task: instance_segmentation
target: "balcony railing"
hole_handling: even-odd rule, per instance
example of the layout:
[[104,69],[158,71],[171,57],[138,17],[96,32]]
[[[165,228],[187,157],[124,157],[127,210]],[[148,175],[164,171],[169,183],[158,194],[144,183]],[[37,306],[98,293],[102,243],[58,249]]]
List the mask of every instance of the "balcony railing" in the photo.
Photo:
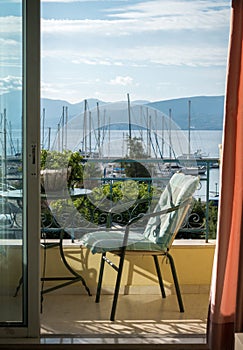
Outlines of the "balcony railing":
[[[166,159],[142,159],[138,160],[110,159],[88,159],[82,165],[84,169],[83,178],[74,179],[80,186],[90,190],[89,194],[76,197],[72,196],[72,189],[65,189],[63,199],[61,190],[57,199],[50,191],[46,191],[47,205],[42,205],[42,222],[44,228],[56,228],[68,228],[67,232],[75,236],[77,231],[81,232],[97,226],[127,225],[128,220],[142,212],[152,211],[155,204],[173,172],[177,170],[184,171],[185,161],[180,169],[175,169],[176,160]],[[216,238],[217,213],[219,170],[215,169],[218,165],[219,160],[215,158],[198,159],[196,164],[199,168],[204,167],[204,173],[200,175],[200,187],[196,192],[193,204],[181,228],[177,238],[203,238],[207,243],[209,238]],[[6,217],[16,222],[10,223],[5,219],[2,234],[10,238],[20,238],[21,232],[21,207],[16,205],[16,199],[6,198],[11,207],[15,209],[12,217]],[[124,175],[122,170],[126,163],[130,165],[135,162],[141,164],[145,171],[145,176],[141,172],[133,176]],[[215,192],[212,189],[211,171],[216,171],[216,179],[214,175]],[[8,180],[10,184],[17,182],[12,176]],[[52,229],[48,238],[52,238],[54,232]],[[22,180],[18,178],[20,188]],[[45,203],[42,194],[42,204]],[[191,164],[188,163],[187,171]],[[211,197],[211,192],[215,193]]]
[[[174,169],[175,160],[166,159],[166,167],[164,160],[156,159],[144,159],[138,161],[145,169],[149,169],[143,178],[143,168],[137,176],[128,176],[123,173],[125,163],[132,164],[138,164],[137,160],[112,159],[88,159],[84,165],[84,169],[87,167],[82,180],[83,186],[89,191],[88,195],[84,195],[76,197],[72,195],[72,188],[69,192],[70,196],[64,196],[64,199],[57,199],[52,201],[51,205],[55,220],[61,221],[61,226],[65,228],[73,237],[95,227],[111,227],[124,226],[133,217],[141,213],[152,211],[160,195],[175,170],[185,171],[196,173],[195,166],[191,168],[189,162],[187,167],[182,167],[178,169]],[[217,208],[218,194],[216,189],[213,197],[210,200],[210,172],[218,165],[218,158],[207,158],[196,161],[201,172],[203,166],[204,172],[200,175],[200,187],[197,191],[191,208],[181,228],[177,238],[193,238],[204,239],[207,243],[209,238],[215,238],[217,221]],[[45,222],[50,222],[44,226],[52,227],[53,222],[47,219],[50,212],[46,218],[43,211],[42,216]],[[47,192],[47,198],[52,198],[51,194]],[[218,181],[215,186],[218,188]],[[79,183],[81,179],[76,179]]]

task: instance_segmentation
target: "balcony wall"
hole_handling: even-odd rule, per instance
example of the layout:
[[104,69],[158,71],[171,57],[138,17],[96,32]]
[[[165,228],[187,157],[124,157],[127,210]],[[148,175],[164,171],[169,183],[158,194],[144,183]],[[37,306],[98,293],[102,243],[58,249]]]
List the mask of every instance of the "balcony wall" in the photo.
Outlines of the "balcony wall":
[[[211,280],[211,274],[215,245],[214,241],[208,242],[196,240],[176,240],[173,245],[171,252],[174,258],[181,287],[183,293],[208,293]],[[153,261],[150,256],[136,257],[127,256],[125,263],[123,277],[121,285],[121,293],[130,294],[155,294],[160,293]],[[100,260],[100,254],[94,255],[84,248],[71,244],[65,244],[65,254],[70,265],[84,277],[93,294],[96,290]],[[61,261],[58,248],[53,248],[47,251],[46,262],[46,270],[45,277],[66,275],[66,270]],[[113,292],[116,273],[110,266],[106,266],[104,275],[102,292],[108,294]],[[162,271],[165,287],[174,294],[171,274],[168,262],[166,258],[160,258],[162,261]],[[83,287],[79,287],[81,283],[76,283],[71,286],[59,289],[57,293],[86,293]],[[45,286],[52,285],[54,282],[45,282]],[[114,261],[118,261],[118,257],[113,257]],[[42,262],[44,253],[42,249]]]
[[[215,240],[208,243],[202,240],[175,240],[171,250],[176,266],[182,293],[208,293],[211,280],[211,275],[215,244]],[[160,293],[153,261],[150,256],[136,257],[130,257],[128,256],[125,261],[123,277],[121,285],[121,293],[130,294],[155,294]],[[82,274],[92,293],[95,293],[97,283],[100,260],[100,254],[93,255],[87,249],[74,244],[69,241],[64,241],[64,251],[68,262],[73,269]],[[21,276],[21,267],[19,263],[21,260],[21,242],[17,240],[12,240],[11,245],[6,245],[10,259],[13,268],[5,270],[3,264],[1,270],[1,281],[7,285],[6,290],[12,289],[14,294],[15,289]],[[50,249],[45,250],[41,247],[41,275],[45,274],[45,277],[71,276],[62,262],[58,246]],[[116,274],[111,267],[106,266],[104,275],[102,292],[108,294],[113,292]],[[162,272],[165,285],[167,292],[174,293],[171,274],[168,262],[166,258],[158,258],[162,260]],[[68,294],[86,293],[81,283],[81,281],[70,286],[59,289],[51,293]],[[45,281],[45,287],[55,285],[60,282],[54,281]],[[43,272],[43,264],[45,258],[45,272]],[[1,253],[1,261],[5,258]],[[12,271],[11,275],[7,274],[8,271]],[[113,259],[117,262],[117,256]]]
[[[214,240],[207,243],[202,240],[175,240],[171,252],[174,258],[181,287],[183,293],[208,293],[211,280],[211,275],[215,244]],[[160,293],[153,261],[148,255],[143,257],[127,257],[125,262],[124,271],[121,287],[121,293],[130,294],[155,294]],[[100,254],[93,255],[85,248],[80,249],[79,245],[71,243],[70,241],[64,241],[64,251],[68,262],[73,269],[82,274],[92,293],[95,293],[98,275],[100,259]],[[45,250],[41,247],[41,275],[45,274],[46,277],[53,276],[57,277],[66,276],[70,276],[61,259],[58,247]],[[13,271],[11,276],[5,274],[4,264],[1,270],[1,279],[13,288],[13,295],[21,274],[21,267],[18,262],[21,261],[21,242],[17,240],[11,240],[12,245],[6,245],[11,258],[9,260],[14,267],[9,270]],[[103,293],[110,294],[113,290],[114,282],[116,274],[111,267],[106,266],[104,274],[103,285]],[[171,275],[168,262],[166,258],[160,258],[162,261],[162,271],[163,277],[167,291],[174,293]],[[51,293],[70,294],[86,293],[80,281],[67,287],[56,290]],[[45,281],[45,287],[54,285],[60,282],[56,281]],[[44,262],[45,258],[45,272],[43,272]],[[3,253],[0,260],[4,259]]]

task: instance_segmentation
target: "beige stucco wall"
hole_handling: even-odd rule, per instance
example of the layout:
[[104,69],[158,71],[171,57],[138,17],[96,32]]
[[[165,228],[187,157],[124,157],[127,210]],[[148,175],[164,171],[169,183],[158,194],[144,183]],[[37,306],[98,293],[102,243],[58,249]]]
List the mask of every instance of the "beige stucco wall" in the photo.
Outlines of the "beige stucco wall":
[[[214,242],[206,243],[202,241],[190,240],[176,240],[170,252],[174,258],[181,288],[183,293],[191,293],[208,292],[211,280],[211,273],[215,246]],[[125,262],[121,288],[121,293],[131,293],[135,294],[146,293],[160,293],[157,280],[153,259],[147,256],[132,257],[128,256]],[[93,294],[96,290],[100,260],[100,254],[93,255],[87,248],[82,248],[78,245],[67,242],[64,249],[67,260],[74,270],[82,274]],[[0,254],[1,264],[1,285],[6,284],[6,289],[14,291],[21,275],[21,245],[6,246],[7,254]],[[62,262],[58,247],[46,250],[46,267],[45,276],[71,276],[67,270]],[[112,293],[116,276],[116,272],[107,264],[105,267],[102,293]],[[173,282],[168,261],[164,258],[160,258],[165,286],[169,292],[173,292]],[[58,290],[53,293],[86,293],[81,283],[81,281],[70,286]],[[41,276],[43,273],[44,249],[41,247]],[[59,282],[45,282],[45,287],[54,285]],[[118,262],[118,258],[115,257],[114,262]]]
[[[214,242],[208,243],[201,241],[188,241],[176,241],[171,250],[171,253],[174,259],[180,284],[183,292],[186,293],[208,292],[211,280],[211,275],[215,244]],[[121,292],[138,294],[147,292],[152,293],[160,293],[157,281],[157,276],[155,271],[153,259],[149,256],[128,256],[125,261],[122,281],[121,286]],[[70,245],[65,247],[65,254],[69,263],[74,269],[82,274],[92,292],[95,293],[97,283],[100,260],[100,254],[93,255],[90,251],[85,248],[80,249],[80,247]],[[66,270],[61,261],[58,249],[55,248],[47,252],[47,263],[46,276],[54,275],[54,276],[66,274]],[[116,273],[111,267],[106,264],[103,279],[103,293],[109,293],[113,292]],[[165,285],[170,291],[173,286],[173,281],[168,260],[163,257],[158,257],[162,267],[162,273]],[[80,289],[85,293],[84,289],[78,283],[68,287],[64,288],[59,292],[64,293],[80,293]],[[107,256],[117,263],[119,258],[111,254]]]

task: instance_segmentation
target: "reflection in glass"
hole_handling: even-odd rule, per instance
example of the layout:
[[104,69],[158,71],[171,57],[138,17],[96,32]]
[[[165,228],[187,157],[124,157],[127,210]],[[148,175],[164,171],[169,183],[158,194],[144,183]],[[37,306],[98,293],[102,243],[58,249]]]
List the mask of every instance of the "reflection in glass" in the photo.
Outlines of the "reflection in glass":
[[18,296],[14,297],[15,290],[19,280],[23,274],[22,267],[23,246],[22,233],[22,1],[8,2],[10,1],[1,1],[0,36],[1,45],[0,60],[0,79],[1,83],[0,102],[0,271],[0,321],[1,325],[5,326],[7,321],[10,324],[23,322],[23,294],[21,289]]

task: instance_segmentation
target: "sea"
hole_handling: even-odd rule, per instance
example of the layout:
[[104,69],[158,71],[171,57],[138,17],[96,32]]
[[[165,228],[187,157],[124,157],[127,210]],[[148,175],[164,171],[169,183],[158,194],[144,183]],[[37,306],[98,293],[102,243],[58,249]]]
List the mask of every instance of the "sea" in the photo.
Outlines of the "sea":
[[[152,157],[157,157],[162,156],[162,150],[163,152],[163,157],[169,157],[170,154],[176,157],[183,153],[188,152],[190,146],[190,154],[199,151],[204,156],[215,158],[219,157],[219,145],[222,144],[222,130],[191,130],[189,136],[187,131],[179,129],[181,130],[172,130],[169,134],[168,130],[164,135],[162,130],[152,131],[149,134],[142,130],[132,130],[131,136],[132,138],[136,137],[142,140],[142,144],[145,151],[147,151],[150,146],[150,153]],[[103,157],[122,157],[126,155],[128,151],[128,145],[127,140],[129,136],[128,130],[108,130],[100,131],[99,136],[95,129],[84,137],[83,130],[77,130],[71,129],[65,134],[65,130],[58,133],[56,130],[53,130],[50,137],[49,146],[53,149],[59,149],[63,147],[73,151],[82,150],[97,152],[101,152]],[[46,137],[42,143],[43,148],[47,149],[48,141],[47,143]]]
[[[144,150],[149,143],[148,136],[151,141],[150,144],[152,157],[159,157],[163,147],[163,153],[165,157],[168,157],[171,151],[173,155],[177,156],[188,151],[189,144],[188,139],[188,132],[181,130],[178,131],[172,130],[171,135],[168,133],[164,135],[162,131],[151,132],[151,135],[146,135],[144,131],[133,130],[132,133],[132,137],[136,137],[143,140]],[[203,155],[211,158],[215,158],[219,157],[220,151],[220,146],[222,143],[222,130],[190,130],[190,152],[193,153],[199,150]],[[120,157],[127,154],[127,145],[126,141],[128,137],[128,130],[111,130],[111,131],[100,132],[100,144],[103,152],[103,156]],[[43,138],[41,135],[41,147],[45,149],[58,149],[63,144],[65,148],[75,151],[84,148],[84,139],[82,130],[73,130],[68,133],[66,139],[63,137],[64,141],[62,142],[60,135],[56,130],[52,130],[49,143],[47,137]],[[12,135],[10,140],[7,136],[7,154],[9,155],[22,152],[21,130],[12,130]],[[94,152],[98,152],[98,136],[93,132],[90,134],[91,138],[91,147]],[[90,143],[89,139],[89,135],[86,136],[86,146],[88,150]],[[170,148],[170,144],[173,146]]]

